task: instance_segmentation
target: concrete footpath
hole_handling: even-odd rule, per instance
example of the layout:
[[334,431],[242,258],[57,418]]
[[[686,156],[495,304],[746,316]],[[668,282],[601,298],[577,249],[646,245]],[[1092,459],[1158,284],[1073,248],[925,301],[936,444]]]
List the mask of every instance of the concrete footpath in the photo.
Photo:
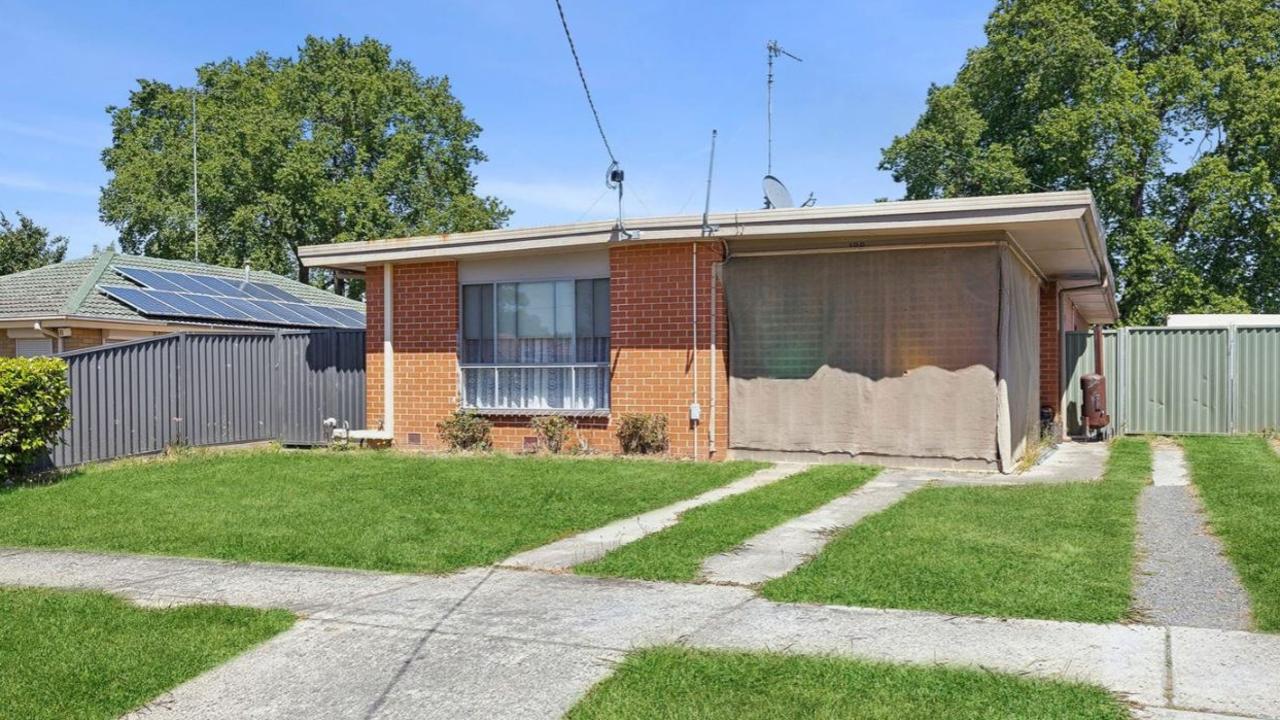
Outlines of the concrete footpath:
[[1152,484],[1143,489],[1138,501],[1137,568],[1135,579],[1135,609],[1146,622],[1199,627],[1242,630],[1250,627],[1250,607],[1248,597],[1218,538],[1209,532],[1201,503],[1191,485],[1182,447],[1166,442],[1154,447]]
[[780,604],[760,599],[746,588],[625,581],[495,568],[470,570],[447,576],[413,576],[167,558],[0,549],[0,585],[93,588],[156,606],[201,602],[292,609],[303,617],[292,630],[173,690],[134,714],[133,718],[353,718],[558,718],[631,649],[659,644],[831,654],[897,662],[962,665],[1035,677],[1072,679],[1101,685],[1165,720],[1205,718],[1172,710],[1211,712],[1254,718],[1280,718],[1280,636],[1210,629],[954,617],[920,612]]

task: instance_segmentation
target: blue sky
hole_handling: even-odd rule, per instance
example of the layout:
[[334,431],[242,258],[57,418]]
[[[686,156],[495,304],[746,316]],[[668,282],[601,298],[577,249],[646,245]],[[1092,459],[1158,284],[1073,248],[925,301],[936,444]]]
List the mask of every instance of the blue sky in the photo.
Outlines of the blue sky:
[[[490,159],[476,169],[482,191],[499,197],[515,210],[511,226],[543,225],[613,217],[612,197],[602,197],[607,158],[595,130],[551,0],[477,0],[473,2],[246,2],[227,0],[212,3],[0,2],[0,212],[20,211],[70,239],[73,257],[115,240],[116,232],[97,221],[98,189],[108,180],[98,156],[111,139],[106,106],[125,103],[138,77],[189,85],[199,64],[260,51],[291,56],[306,34],[377,37],[426,75],[447,75],[468,112],[485,129],[478,142]],[[812,190],[821,205],[852,203],[902,195],[888,174],[876,169],[880,149],[915,122],[930,82],[949,83],[971,46],[981,44],[989,0],[934,0],[814,2],[616,2],[564,0],[569,21],[611,143],[627,174],[626,214],[630,216],[701,212],[710,129],[719,129],[712,208],[721,211],[758,208],[765,165],[765,42],[774,38],[805,62],[777,61],[774,168],[799,200]]]

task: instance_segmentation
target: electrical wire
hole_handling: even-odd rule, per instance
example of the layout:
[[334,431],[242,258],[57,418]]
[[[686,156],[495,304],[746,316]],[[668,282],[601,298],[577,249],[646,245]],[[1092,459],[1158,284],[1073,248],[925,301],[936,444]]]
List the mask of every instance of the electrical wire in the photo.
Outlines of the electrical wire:
[[602,141],[611,160],[614,164],[618,162],[612,150],[604,129],[585,76],[562,6],[561,0],[555,0],[562,26],[582,84],[583,89]]

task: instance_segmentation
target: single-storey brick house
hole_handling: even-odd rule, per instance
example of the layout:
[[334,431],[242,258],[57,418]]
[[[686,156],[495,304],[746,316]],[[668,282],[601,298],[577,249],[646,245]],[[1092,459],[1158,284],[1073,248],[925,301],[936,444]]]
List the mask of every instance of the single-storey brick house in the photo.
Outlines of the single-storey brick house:
[[368,413],[399,446],[438,448],[436,424],[457,407],[470,407],[494,419],[496,445],[512,451],[525,446],[530,415],[559,413],[575,417],[582,436],[599,449],[616,448],[616,421],[624,413],[661,413],[669,417],[671,454],[699,458],[745,457],[856,458],[877,462],[1010,470],[1040,429],[1041,408],[1061,414],[1062,394],[1058,356],[1063,331],[1116,321],[1114,282],[1093,198],[1087,191],[755,211],[701,216],[628,219],[625,234],[611,222],[311,246],[301,250],[303,264],[364,273],[367,285]]

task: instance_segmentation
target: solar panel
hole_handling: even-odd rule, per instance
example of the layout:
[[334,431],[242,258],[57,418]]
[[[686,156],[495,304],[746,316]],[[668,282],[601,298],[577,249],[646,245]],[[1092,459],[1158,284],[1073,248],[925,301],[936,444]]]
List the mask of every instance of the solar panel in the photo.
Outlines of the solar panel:
[[139,283],[148,288],[160,290],[175,291],[181,291],[183,288],[169,281],[158,273],[148,270],[137,268],[115,268],[116,272],[125,277]]
[[145,314],[169,316],[182,315],[177,309],[150,295],[149,291],[133,287],[113,286],[101,286],[101,290],[110,296],[124,303]]
[[336,308],[336,310],[353,323],[352,327],[364,328],[366,320],[364,313],[347,308]]
[[326,325],[336,327],[347,327],[348,320],[344,317],[336,312],[336,308],[325,306],[311,306],[312,310],[328,318]]
[[293,324],[308,325],[314,324],[309,318],[289,308],[286,304],[274,301],[250,300],[251,303],[268,311]]
[[321,326],[330,326],[334,325],[334,319],[329,316],[319,312],[317,307],[295,303],[291,303],[288,307],[295,312],[311,320],[311,324]]
[[181,293],[158,290],[145,291],[148,295],[169,305],[189,316],[206,318],[223,319],[221,314],[199,303],[195,296],[188,295]]
[[239,310],[226,303],[223,298],[219,298],[207,295],[187,295],[191,300],[209,308],[216,313],[213,317],[229,320],[250,320],[254,319],[250,315]]
[[[304,302],[299,298],[280,288],[264,283],[250,281],[247,285],[252,287],[270,296],[270,299],[286,302],[300,303]],[[247,291],[249,288],[242,288]]]
[[202,274],[139,268],[121,267],[115,269],[121,276],[144,286],[99,286],[101,291],[146,315],[199,318],[215,320],[314,327],[365,328],[365,314],[352,309],[310,304],[285,290],[263,282],[239,280]]

